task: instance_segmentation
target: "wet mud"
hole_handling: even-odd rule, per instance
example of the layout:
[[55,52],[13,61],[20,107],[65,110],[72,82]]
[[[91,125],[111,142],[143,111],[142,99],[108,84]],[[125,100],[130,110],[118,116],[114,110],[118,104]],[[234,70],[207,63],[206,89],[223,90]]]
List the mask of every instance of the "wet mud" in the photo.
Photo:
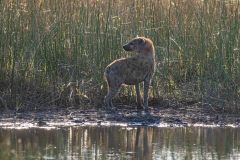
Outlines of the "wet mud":
[[133,106],[122,105],[120,104],[113,109],[104,109],[103,107],[82,109],[71,107],[66,108],[52,107],[39,110],[28,111],[20,110],[16,111],[12,111],[8,110],[0,113],[0,127],[16,128],[35,127],[63,127],[68,126],[105,125],[110,125],[139,126],[173,127],[198,126],[215,126],[224,127],[228,126],[235,127],[240,127],[240,116],[237,114],[230,114],[218,112],[210,108],[199,105],[191,105],[178,107],[160,106],[154,106],[150,107],[148,112],[143,111],[145,110],[140,110]]

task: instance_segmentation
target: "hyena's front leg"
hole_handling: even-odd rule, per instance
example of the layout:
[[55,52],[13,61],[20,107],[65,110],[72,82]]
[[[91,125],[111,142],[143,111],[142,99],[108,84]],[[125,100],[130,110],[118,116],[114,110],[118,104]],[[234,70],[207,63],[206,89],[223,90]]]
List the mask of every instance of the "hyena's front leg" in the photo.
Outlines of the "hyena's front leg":
[[136,96],[137,106],[138,104],[137,108],[142,108],[142,98],[140,92],[140,84],[139,83],[135,85],[136,92]]
[[149,87],[151,79],[151,76],[150,76],[146,77],[146,79],[144,81],[144,110],[148,110],[148,97]]

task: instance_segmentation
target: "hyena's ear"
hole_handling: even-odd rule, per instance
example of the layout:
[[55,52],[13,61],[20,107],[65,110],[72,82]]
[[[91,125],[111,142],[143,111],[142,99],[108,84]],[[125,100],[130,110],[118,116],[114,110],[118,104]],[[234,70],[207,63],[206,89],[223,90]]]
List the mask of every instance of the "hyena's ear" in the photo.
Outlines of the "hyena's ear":
[[139,39],[139,44],[141,45],[145,44],[145,40],[142,38]]

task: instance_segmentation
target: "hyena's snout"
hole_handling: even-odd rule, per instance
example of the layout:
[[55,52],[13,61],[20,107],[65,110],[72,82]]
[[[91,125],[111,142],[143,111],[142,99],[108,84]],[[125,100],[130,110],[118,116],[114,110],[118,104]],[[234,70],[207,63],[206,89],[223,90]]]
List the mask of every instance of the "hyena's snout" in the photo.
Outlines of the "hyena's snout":
[[123,49],[126,51],[132,51],[133,50],[131,46],[132,45],[126,44],[124,46],[123,44]]

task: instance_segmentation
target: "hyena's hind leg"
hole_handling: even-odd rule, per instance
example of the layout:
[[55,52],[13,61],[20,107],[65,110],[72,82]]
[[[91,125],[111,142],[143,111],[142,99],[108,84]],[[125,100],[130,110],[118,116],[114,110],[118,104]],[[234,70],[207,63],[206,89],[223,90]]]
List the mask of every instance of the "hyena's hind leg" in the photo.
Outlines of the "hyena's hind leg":
[[109,87],[108,90],[108,92],[106,96],[105,97],[104,102],[107,108],[113,108],[114,107],[112,103],[112,100],[114,97],[118,92],[119,88],[116,87],[114,88]]
[[112,108],[114,107],[112,103],[112,100],[116,94],[117,94],[119,89],[121,85],[117,79],[117,77],[112,74],[111,75],[111,71],[107,70],[105,72],[105,77],[107,81],[108,88],[108,92],[106,96],[105,97],[104,102],[107,108],[111,107]]

